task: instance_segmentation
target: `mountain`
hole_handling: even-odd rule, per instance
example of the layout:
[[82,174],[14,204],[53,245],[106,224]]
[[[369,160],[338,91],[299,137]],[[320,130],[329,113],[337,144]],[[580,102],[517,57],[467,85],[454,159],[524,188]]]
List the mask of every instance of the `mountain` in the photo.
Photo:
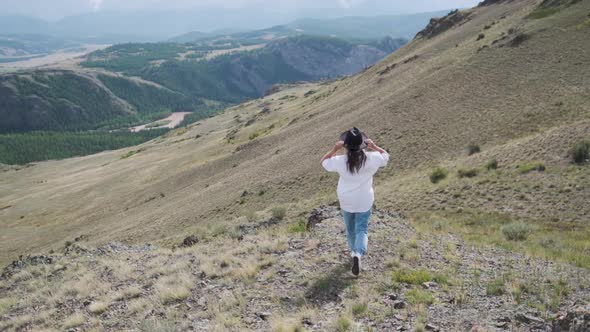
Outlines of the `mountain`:
[[65,40],[49,36],[32,34],[30,35],[0,35],[0,61],[5,60],[8,58],[13,58],[31,56],[46,54],[62,49],[79,47],[81,44],[74,41]]
[[[234,103],[263,96],[270,87],[278,83],[290,83],[298,81],[327,79],[353,74],[377,62],[402,45],[405,41],[395,40],[390,38],[370,43],[353,43],[334,38],[302,36],[273,41],[262,48],[248,52],[239,52],[206,59],[209,47],[198,44],[161,43],[157,44],[126,44],[118,45],[90,54],[82,65],[90,69],[72,70],[44,70],[0,75],[0,132],[9,132],[39,130],[83,130],[117,126],[127,126],[154,114],[177,111],[189,111],[208,114],[212,105]],[[223,51],[228,47],[222,46],[219,51]]]
[[287,25],[287,27],[306,34],[328,35],[343,38],[381,38],[385,36],[391,36],[397,38],[401,38],[410,39],[429,22],[432,17],[444,16],[448,11],[401,15],[394,15],[367,17],[358,16],[354,17],[343,17],[331,19],[299,19]]
[[341,17],[329,19],[316,19],[312,18],[298,19],[290,23],[260,30],[244,32],[223,33],[219,31],[210,33],[192,32],[175,37],[169,40],[173,42],[188,42],[206,39],[239,39],[256,36],[259,38],[271,34],[275,36],[312,35],[332,36],[345,39],[380,39],[388,36],[396,38],[410,39],[429,22],[432,17],[442,16],[449,11],[434,12],[402,15]]
[[92,43],[154,42],[166,40],[177,42],[190,42],[206,37],[230,35],[240,31],[264,29],[269,26],[278,26],[290,21],[285,27],[305,34],[322,35],[332,35],[343,38],[356,38],[371,39],[389,36],[409,39],[434,16],[442,15],[443,11],[401,15],[385,10],[380,12],[389,15],[377,16],[368,12],[354,12],[360,16],[350,17],[350,11],[340,12],[335,8],[325,9],[326,13],[321,15],[322,10],[306,12],[309,18],[299,19],[304,13],[277,11],[261,20],[259,10],[251,9],[229,10],[210,9],[179,11],[147,11],[125,12],[105,11],[68,16],[55,22],[49,22],[33,18],[18,16],[0,16],[0,30],[4,34],[42,34],[67,39],[72,39]]
[[[574,161],[572,150],[590,140],[589,42],[588,1],[490,1],[433,20],[414,40],[363,73],[336,81],[289,86],[277,93],[229,108],[224,112],[140,146],[83,157],[10,168],[0,174],[2,193],[0,209],[2,261],[9,263],[0,282],[2,329],[209,330],[429,330],[436,331],[509,330],[584,331],[588,325],[589,267],[590,167],[587,160]],[[391,153],[390,165],[375,176],[376,204],[369,228],[369,251],[361,277],[351,277],[345,235],[336,201],[337,175],[324,172],[318,161],[333,146],[342,131],[356,125]]]

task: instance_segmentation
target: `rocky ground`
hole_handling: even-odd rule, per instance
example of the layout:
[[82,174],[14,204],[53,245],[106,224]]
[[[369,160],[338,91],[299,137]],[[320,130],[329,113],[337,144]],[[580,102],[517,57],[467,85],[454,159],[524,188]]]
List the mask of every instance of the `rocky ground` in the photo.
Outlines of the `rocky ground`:
[[376,210],[370,223],[370,253],[363,262],[364,269],[359,277],[352,276],[339,211],[333,205],[313,210],[305,219],[252,218],[234,229],[226,230],[211,238],[191,237],[174,250],[160,249],[150,245],[132,246],[114,243],[98,248],[85,247],[83,238],[76,239],[59,254],[21,258],[4,269],[0,283],[0,330],[17,331],[48,329],[75,331],[99,330],[170,331],[241,330],[266,330],[289,331],[311,330],[454,331],[587,331],[590,327],[590,279],[587,270],[500,249],[472,246],[438,225],[433,228],[418,227],[397,213]]

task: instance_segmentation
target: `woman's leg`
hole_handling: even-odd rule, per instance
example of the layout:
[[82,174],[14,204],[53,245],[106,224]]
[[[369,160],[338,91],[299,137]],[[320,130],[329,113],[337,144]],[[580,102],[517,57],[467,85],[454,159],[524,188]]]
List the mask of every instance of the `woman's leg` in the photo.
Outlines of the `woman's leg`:
[[355,230],[354,251],[360,255],[365,255],[367,251],[368,241],[368,225],[372,210],[362,213],[356,213],[354,218],[355,224]]
[[346,229],[347,239],[349,248],[352,253],[354,250],[356,236],[355,231],[355,214],[342,210],[341,210],[343,217],[344,222]]

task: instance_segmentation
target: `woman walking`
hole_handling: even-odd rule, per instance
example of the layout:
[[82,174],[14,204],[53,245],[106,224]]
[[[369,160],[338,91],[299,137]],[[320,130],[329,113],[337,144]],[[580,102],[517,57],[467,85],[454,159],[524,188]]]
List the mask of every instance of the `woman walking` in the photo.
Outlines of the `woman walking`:
[[[348,244],[353,261],[352,268],[352,274],[358,275],[361,268],[361,257],[367,253],[368,237],[368,225],[374,201],[373,176],[380,168],[387,165],[389,158],[389,154],[379,147],[362,132],[355,127],[341,134],[340,141],[335,144],[334,148],[321,158],[321,164],[328,172],[338,172],[339,178],[337,193],[346,229]],[[345,155],[336,155],[343,147],[347,150]],[[365,152],[366,147],[374,152]]]

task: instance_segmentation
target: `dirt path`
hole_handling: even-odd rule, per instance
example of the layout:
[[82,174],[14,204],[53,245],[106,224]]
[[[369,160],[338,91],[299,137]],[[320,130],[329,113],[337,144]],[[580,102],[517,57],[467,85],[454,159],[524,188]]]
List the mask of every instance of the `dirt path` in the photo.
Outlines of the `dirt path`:
[[[167,128],[172,129],[178,126],[184,119],[191,112],[174,112],[169,117],[155,121],[151,123],[143,125],[130,128],[128,129],[132,132],[137,132],[148,129],[154,129]],[[162,123],[162,125],[157,127],[147,128],[150,124],[156,124],[158,123]]]

